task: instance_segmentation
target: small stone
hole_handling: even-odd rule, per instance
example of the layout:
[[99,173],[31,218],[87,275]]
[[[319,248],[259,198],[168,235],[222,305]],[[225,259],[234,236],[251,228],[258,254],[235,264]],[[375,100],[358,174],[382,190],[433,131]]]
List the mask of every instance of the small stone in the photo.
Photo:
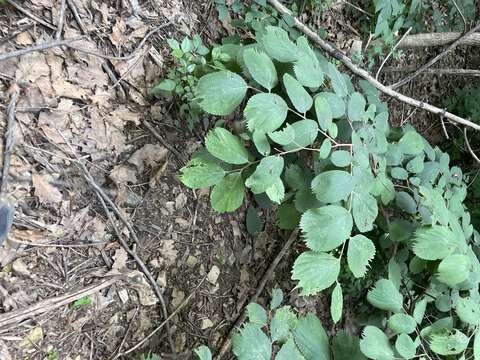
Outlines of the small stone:
[[178,210],[183,208],[186,204],[188,200],[187,196],[183,193],[181,193],[176,197],[175,202],[175,208]]
[[186,263],[189,267],[193,267],[198,263],[198,259],[195,256],[189,255],[186,261]]
[[216,284],[220,273],[220,269],[215,265],[213,265],[207,276],[207,280],[213,285],[215,285]]
[[203,330],[213,327],[214,324],[213,323],[210,319],[206,318],[205,317],[202,321],[201,328]]

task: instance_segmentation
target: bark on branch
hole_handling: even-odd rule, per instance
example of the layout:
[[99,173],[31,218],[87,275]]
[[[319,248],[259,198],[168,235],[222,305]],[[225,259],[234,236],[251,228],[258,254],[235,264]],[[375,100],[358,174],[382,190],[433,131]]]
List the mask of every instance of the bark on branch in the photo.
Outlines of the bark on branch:
[[[463,33],[457,32],[446,32],[444,33],[430,33],[410,35],[406,36],[398,47],[401,48],[432,47],[443,46],[448,45],[461,37],[462,37]],[[458,45],[476,46],[480,46],[480,33],[474,33],[465,37],[460,41]]]

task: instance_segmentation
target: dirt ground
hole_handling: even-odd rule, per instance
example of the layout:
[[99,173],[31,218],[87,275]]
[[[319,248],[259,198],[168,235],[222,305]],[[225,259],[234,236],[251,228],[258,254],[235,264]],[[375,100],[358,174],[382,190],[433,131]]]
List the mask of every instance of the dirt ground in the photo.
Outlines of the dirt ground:
[[[229,29],[218,21],[213,1],[152,0],[143,2],[126,1],[67,0],[61,39],[84,36],[73,44],[79,49],[57,47],[0,62],[0,134],[5,134],[11,94],[18,91],[15,114],[17,125],[13,133],[14,147],[6,195],[15,206],[13,228],[0,250],[0,360],[30,359],[112,359],[125,352],[124,359],[138,359],[149,350],[171,359],[173,346],[180,359],[193,359],[191,349],[204,343],[217,351],[227,337],[244,306],[255,292],[261,278],[289,235],[275,232],[273,209],[260,209],[265,222],[264,230],[252,237],[245,228],[245,206],[237,213],[218,216],[209,206],[208,191],[189,191],[177,180],[178,172],[190,154],[200,147],[204,127],[191,132],[177,115],[171,99],[152,99],[147,92],[172,64],[165,39],[200,34],[208,45]],[[61,0],[25,0],[19,9],[9,5],[0,5],[0,56],[17,49],[54,40],[61,16]],[[274,273],[259,301],[265,304],[269,301],[269,292],[275,285],[287,291],[286,302],[301,312],[316,311],[330,332],[335,331],[329,320],[329,304],[321,297],[299,298],[290,279],[291,263],[304,246],[298,242]],[[358,33],[350,23],[343,8],[336,6],[322,20],[331,40],[346,52]],[[158,296],[118,240],[119,235],[127,241],[152,274],[164,300],[168,314],[174,313],[168,326],[163,326],[164,312]],[[426,75],[407,91],[419,98],[436,95],[431,101],[440,105],[445,88]],[[129,229],[117,216],[112,226],[91,182],[85,180],[90,177],[103,193],[114,201],[120,215],[134,225]],[[441,140],[440,123],[419,112],[406,119]],[[399,123],[410,115],[412,110],[391,102],[395,109],[392,121]],[[430,53],[402,57],[403,64],[428,58]],[[160,325],[161,329],[139,348],[134,348]],[[86,174],[79,163],[85,164]]]

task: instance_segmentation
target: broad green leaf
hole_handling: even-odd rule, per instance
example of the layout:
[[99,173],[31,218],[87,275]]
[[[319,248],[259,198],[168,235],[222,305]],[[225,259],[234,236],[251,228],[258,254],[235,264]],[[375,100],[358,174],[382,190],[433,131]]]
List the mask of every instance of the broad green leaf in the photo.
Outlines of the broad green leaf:
[[312,120],[307,119],[303,120],[297,121],[291,124],[292,128],[294,129],[295,137],[293,142],[284,146],[285,151],[292,151],[297,149],[301,149],[310,145],[313,144],[318,134],[318,127],[317,122]]
[[332,143],[330,139],[326,138],[323,141],[321,146],[319,150],[319,158],[322,159],[327,159],[330,154],[330,152],[332,148]]
[[480,332],[477,328],[477,330],[475,333],[474,339],[473,350],[474,360],[480,360],[480,337],[479,332]]
[[478,299],[474,299],[470,297],[466,297],[464,298],[460,298],[457,303],[455,309],[458,316],[463,322],[472,325],[480,325],[480,304]]
[[283,344],[276,356],[274,360],[305,360],[305,359],[300,352],[296,346],[293,339],[291,338],[287,340],[287,342]]
[[398,290],[399,288],[400,290],[402,275],[400,266],[395,259],[396,258],[391,258],[389,262],[388,263],[388,279],[392,281]]
[[409,222],[405,220],[401,219],[397,219],[390,222],[389,227],[389,234],[392,241],[397,242],[405,242],[409,240],[413,234],[414,229],[413,225]]
[[416,353],[416,346],[414,342],[411,338],[411,337],[405,334],[402,334],[397,337],[395,344],[395,347],[399,354],[405,359],[411,359],[415,357]]
[[261,327],[267,323],[267,314],[263,307],[256,303],[249,303],[246,308],[248,317],[250,323],[252,323]]
[[293,230],[298,226],[300,222],[301,214],[296,208],[294,204],[290,203],[284,203],[279,206],[277,213],[277,224],[280,229],[289,230]]
[[153,87],[149,92],[152,96],[153,95],[159,94],[163,92],[169,94],[171,94],[175,89],[177,85],[178,84],[174,81],[170,79],[165,79]]
[[366,101],[362,94],[358,93],[359,92],[355,92],[351,94],[349,99],[347,109],[348,107],[348,118],[353,122],[358,121],[362,121],[363,117],[365,113]]
[[238,75],[229,71],[221,71],[204,75],[198,82],[196,92],[200,107],[205,111],[213,115],[223,116],[232,113],[240,104],[244,99],[247,89],[247,83]]
[[424,317],[427,305],[427,299],[423,298],[423,299],[417,302],[414,309],[413,316],[417,324],[421,324]]
[[365,276],[369,264],[371,260],[373,260],[376,251],[375,246],[371,240],[366,237],[362,235],[356,235],[349,240],[347,254],[347,260],[349,268],[357,279],[358,278]]
[[352,210],[353,218],[357,227],[360,232],[367,232],[373,230],[373,224],[376,219],[378,215],[378,209],[377,200],[371,195],[368,193],[362,192],[353,195],[352,206]]
[[210,196],[212,206],[218,213],[230,212],[234,211],[242,205],[244,197],[244,184],[240,172],[235,172],[224,177],[219,183],[214,186]]
[[359,338],[351,336],[342,330],[338,332],[333,339],[332,344],[332,348],[333,356],[335,360],[366,360],[366,357],[361,353],[359,343]]
[[301,295],[313,295],[329,287],[337,280],[340,270],[340,260],[327,253],[321,253],[310,251],[307,252],[303,252],[295,261],[292,272],[292,280],[299,280],[297,287],[302,288]]
[[284,198],[285,194],[285,189],[282,181],[279,177],[274,180],[273,184],[268,187],[265,192],[271,201],[280,204]]
[[343,294],[341,286],[338,282],[333,291],[331,296],[331,300],[330,311],[333,322],[336,323],[341,319],[343,308]]
[[333,63],[328,63],[327,68],[327,74],[330,78],[333,89],[338,96],[342,97],[342,98],[347,96],[349,92],[348,93],[348,88],[344,78],[342,74],[336,67]]
[[195,352],[199,359],[200,360],[212,360],[212,356],[211,352],[208,347],[207,347],[203,345],[195,349]]
[[463,352],[467,347],[469,342],[469,338],[459,330],[455,329],[449,333],[435,333],[430,336],[430,348],[434,353],[445,356],[459,354]]
[[353,189],[353,183],[351,173],[341,170],[330,170],[321,173],[312,180],[312,189],[319,200],[325,203],[335,203],[347,199]]
[[317,96],[315,99],[315,108],[317,120],[322,130],[327,131],[331,124],[333,119],[332,112],[330,105],[328,101],[325,97]]
[[239,360],[249,360],[253,359],[264,360],[270,360],[272,352],[270,340],[260,328],[256,325],[247,323],[241,331],[240,333],[233,336],[232,341],[233,351]]
[[250,206],[247,208],[246,221],[247,232],[252,235],[256,234],[257,233],[261,230],[263,226],[263,222],[259,216],[257,211],[254,207]]
[[255,48],[247,48],[243,53],[243,59],[248,71],[256,82],[265,88],[269,91],[275,87],[278,81],[277,74],[274,64],[270,58],[263,52],[259,51]]
[[281,62],[293,62],[297,60],[299,55],[298,50],[295,44],[291,41],[287,32],[279,27],[267,26],[266,31],[261,37],[258,41],[264,46],[265,50],[270,57],[275,59]]
[[388,339],[384,332],[374,326],[366,326],[363,331],[363,334],[360,340],[360,349],[364,355],[371,359],[378,360],[394,360],[394,354]]
[[398,192],[396,192],[395,195],[396,204],[401,210],[405,211],[410,214],[416,214],[417,210],[417,204],[411,195],[406,192],[402,191]]
[[387,311],[400,312],[402,308],[403,302],[403,297],[390,280],[384,279],[379,279],[375,284],[373,288],[368,292],[367,297],[368,302],[375,307],[379,309]]
[[264,156],[268,156],[270,154],[271,150],[270,144],[267,138],[265,133],[256,131],[253,134],[252,138],[256,148],[259,153]]
[[330,360],[330,350],[328,337],[319,319],[313,314],[310,313],[299,319],[297,324],[293,332],[294,341],[302,354],[306,360]]
[[289,124],[287,124],[283,129],[272,132],[271,131],[268,135],[272,140],[278,144],[283,145],[287,145],[291,143],[295,140],[295,132],[293,127]]
[[192,158],[187,164],[186,166],[181,169],[181,174],[180,179],[184,185],[192,189],[207,188],[220,182],[225,175],[225,171],[218,165],[213,162],[210,162],[203,159],[196,158]]
[[414,318],[406,314],[398,313],[391,316],[388,320],[387,325],[394,333],[399,334],[409,334],[414,332],[417,324]]
[[457,245],[455,235],[449,228],[445,226],[434,225],[427,227],[423,227],[416,230],[414,234],[414,239],[413,250],[416,256],[425,260],[435,260],[444,259],[453,252]]
[[309,45],[307,39],[303,36],[297,37],[297,47],[300,51],[302,53],[297,60],[294,65],[294,69],[295,75],[299,82],[303,85],[307,87],[314,88],[318,87],[323,84],[324,78],[323,72],[321,68],[318,60],[315,54]]
[[218,127],[209,132],[205,140],[205,146],[209,153],[215,157],[230,164],[238,164],[238,165],[247,163],[249,158],[249,154],[242,143],[239,137],[235,136],[228,130]]
[[307,112],[311,108],[313,104],[313,100],[310,95],[300,83],[293,77],[289,74],[285,73],[283,77],[283,82],[287,93],[292,103],[297,111],[303,114]]
[[247,122],[248,129],[252,132],[269,133],[274,131],[280,127],[284,122],[287,116],[288,106],[284,100],[278,95],[270,93],[262,93],[254,95],[250,98],[244,110],[244,116]]
[[297,323],[297,319],[295,315],[291,310],[289,306],[283,306],[275,311],[275,314],[272,319],[270,326],[270,331],[273,343],[277,341],[284,342],[289,336],[291,330],[295,327]]
[[352,157],[350,151],[342,150],[336,150],[338,151],[334,151],[331,155],[331,159],[330,159],[332,163],[333,164],[338,167],[345,167],[350,165],[352,160]]
[[246,179],[245,186],[249,187],[254,194],[265,192],[269,187],[273,185],[280,176],[283,170],[284,166],[284,159],[280,156],[273,156],[264,157],[260,162],[256,168],[254,172],[250,177]]
[[395,167],[391,169],[391,176],[396,179],[400,180],[404,180],[408,179],[408,172],[404,169],[400,167]]
[[415,157],[407,163],[406,169],[411,173],[417,174],[422,172],[424,169],[424,155],[422,154]]
[[408,131],[400,140],[398,144],[403,154],[408,155],[417,155],[421,153],[424,149],[424,142],[422,137],[417,132],[413,131]]
[[470,259],[467,255],[453,254],[455,255],[450,255],[443,259],[440,263],[437,270],[437,279],[441,282],[448,285],[448,286],[452,287],[464,281],[468,278],[469,272],[471,265]]
[[450,316],[435,321],[432,325],[426,327],[421,330],[420,334],[422,338],[429,338],[431,334],[438,333],[446,333],[451,332],[449,331],[453,329],[453,318]]
[[274,310],[280,306],[283,301],[283,291],[279,288],[276,288],[272,289],[272,297],[270,305],[270,310]]
[[341,245],[345,240],[349,238],[352,230],[353,224],[352,218],[349,212],[345,208],[335,205],[330,205],[308,210],[301,217],[300,225],[308,247],[313,250],[318,251],[329,251],[334,249]]
[[345,115],[346,110],[346,106],[344,101],[341,97],[334,93],[328,92],[321,92],[316,96],[326,99],[330,107],[333,119],[334,118],[340,118]]

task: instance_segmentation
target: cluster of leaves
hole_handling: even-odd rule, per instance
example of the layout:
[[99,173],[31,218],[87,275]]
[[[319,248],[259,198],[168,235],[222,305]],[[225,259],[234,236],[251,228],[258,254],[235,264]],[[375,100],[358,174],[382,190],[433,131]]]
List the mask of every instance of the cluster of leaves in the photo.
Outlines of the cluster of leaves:
[[[284,29],[270,26],[257,34],[257,42],[243,46],[230,47],[231,53],[242,70],[240,74],[225,70],[210,73],[199,79],[196,89],[196,98],[200,107],[211,115],[226,116],[242,108],[246,127],[237,135],[218,125],[206,135],[205,145],[182,170],[181,181],[192,189],[213,187],[210,197],[212,207],[220,213],[238,209],[244,202],[246,190],[263,195],[278,206],[279,227],[285,223],[282,219],[288,218],[288,228],[299,225],[308,249],[297,258],[291,274],[304,296],[326,291],[332,295],[332,321],[340,321],[344,297],[342,279],[365,277],[369,269],[376,282],[370,290],[361,289],[373,315],[365,324],[359,350],[369,359],[387,359],[458,355],[479,357],[480,341],[473,341],[480,321],[480,265],[475,252],[480,236],[474,231],[469,214],[463,203],[467,193],[461,168],[449,166],[449,156],[431,145],[410,126],[399,129],[390,129],[386,104],[381,102],[377,91],[368,82],[359,81],[362,92],[356,91],[349,76],[340,72],[334,64],[312,49],[303,36],[292,42]],[[317,355],[308,356],[302,353],[305,359],[318,359]]]

